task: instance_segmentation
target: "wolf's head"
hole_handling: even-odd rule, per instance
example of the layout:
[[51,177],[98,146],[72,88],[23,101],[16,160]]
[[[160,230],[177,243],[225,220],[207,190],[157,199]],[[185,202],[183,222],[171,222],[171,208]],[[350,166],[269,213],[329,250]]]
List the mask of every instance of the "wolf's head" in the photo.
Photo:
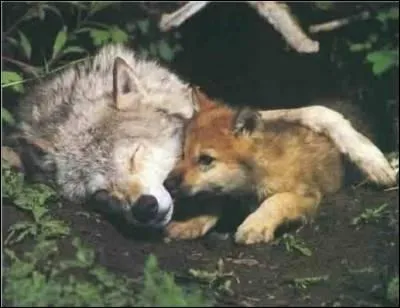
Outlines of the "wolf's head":
[[224,194],[230,194],[238,192],[248,191],[252,187],[249,174],[252,167],[248,159],[253,155],[252,150],[256,136],[261,132],[262,122],[258,114],[248,109],[244,109],[237,111],[212,100],[198,90],[193,90],[194,99],[199,107],[197,113],[186,128],[182,159],[168,177],[166,184],[169,190],[175,189],[186,195],[195,195],[201,193]]
[[[122,214],[128,221],[136,225],[162,227],[170,221],[173,211],[173,200],[163,184],[168,174],[176,163],[181,151],[182,119],[187,115],[174,113],[169,113],[157,106],[159,102],[151,104],[152,95],[140,81],[133,68],[121,58],[117,57],[114,63],[113,74],[113,91],[114,115],[110,121],[109,125],[113,125],[112,139],[108,140],[112,145],[109,162],[112,166],[111,178],[106,179],[99,174],[98,178],[94,178],[93,186],[98,189],[91,189],[91,203],[96,203],[97,207]],[[110,136],[104,136],[105,143]]]
[[[35,105],[25,122],[25,138],[28,142],[24,149],[24,165],[30,166],[34,165],[33,171],[47,172],[51,170],[63,196],[72,201],[86,201],[102,212],[111,212],[123,216],[132,224],[156,227],[162,227],[170,221],[173,210],[173,200],[163,184],[168,174],[173,168],[181,154],[181,138],[184,123],[191,117],[190,95],[182,94],[185,85],[174,80],[168,84],[169,75],[162,70],[154,72],[158,68],[150,65],[148,69],[153,76],[156,85],[150,89],[152,83],[148,80],[142,84],[142,79],[147,79],[145,62],[141,63],[141,70],[137,71],[130,58],[121,52],[121,57],[116,55],[110,69],[109,61],[102,60],[93,64],[93,69],[85,66],[69,71],[54,81],[54,89],[46,91],[50,84],[44,84],[38,93],[56,93],[55,97],[45,94],[31,103],[50,101],[57,105],[56,99],[62,94],[72,101],[67,101],[63,118],[50,115],[39,119],[40,125],[31,125],[36,112],[39,116],[50,108]],[[70,81],[70,87],[58,87],[57,83]],[[75,95],[66,95],[58,92],[68,89]],[[105,70],[101,70],[104,61]],[[47,142],[41,142],[42,136]]]

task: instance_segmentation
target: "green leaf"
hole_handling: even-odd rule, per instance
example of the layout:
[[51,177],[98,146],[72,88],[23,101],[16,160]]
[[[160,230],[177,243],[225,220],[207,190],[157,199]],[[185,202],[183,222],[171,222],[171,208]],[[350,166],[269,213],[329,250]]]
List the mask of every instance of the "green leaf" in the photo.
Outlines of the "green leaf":
[[392,278],[392,279],[389,283],[387,289],[387,299],[393,303],[398,305],[399,303],[399,278],[400,277],[396,276]]
[[54,13],[62,19],[62,15],[59,9],[58,9],[54,6],[49,5],[42,3],[41,6],[43,10],[48,10]]
[[42,223],[42,233],[43,237],[47,238],[48,237],[52,237],[56,236],[58,237],[68,235],[70,231],[69,227],[65,224],[65,222],[58,220],[48,220]]
[[1,110],[2,110],[2,114],[1,116],[2,122],[4,121],[6,123],[13,126],[16,123],[15,120],[11,114],[8,110],[2,107]]
[[52,59],[54,59],[59,53],[64,46],[67,40],[67,27],[64,26],[62,30],[59,31],[54,42],[53,49]]
[[37,206],[33,208],[32,212],[35,222],[39,222],[42,217],[49,211],[46,207],[41,206]]
[[111,37],[111,35],[109,31],[105,30],[92,29],[90,32],[90,35],[93,41],[93,43],[95,46],[99,46],[103,45],[107,43]]
[[149,48],[149,52],[151,56],[156,56],[157,54],[157,47],[155,43],[150,43]]
[[22,48],[24,52],[25,57],[29,60],[30,60],[31,56],[32,48],[30,43],[28,39],[23,32],[19,31],[18,31],[20,39],[20,45]]
[[110,29],[110,34],[111,40],[115,43],[126,43],[128,40],[128,34],[120,29],[120,28],[116,26],[112,26]]
[[65,48],[62,52],[63,56],[64,55],[71,53],[87,53],[87,52],[84,48],[77,46],[72,46]]
[[363,44],[365,43],[357,43],[355,44],[351,44],[350,47],[350,51],[352,52],[356,52],[363,51],[363,50],[371,48],[371,45],[367,43]]
[[111,5],[115,3],[112,2],[104,1],[92,1],[90,7],[88,15],[93,15],[97,12],[102,10],[106,8],[106,7]]
[[160,55],[163,59],[167,61],[171,61],[173,59],[174,55],[174,53],[172,49],[168,43],[164,40],[161,40],[159,43],[158,47]]
[[317,1],[313,3],[315,4],[315,6],[319,9],[325,11],[331,10],[333,7],[333,3],[329,1]]
[[376,18],[381,22],[386,22],[386,20],[398,20],[399,18],[399,8],[397,7],[393,7],[388,10],[382,11],[377,14]]
[[140,30],[142,34],[147,34],[149,30],[150,22],[148,19],[144,19],[137,22],[137,23]]
[[10,71],[2,71],[2,78],[1,85],[2,83],[2,88],[11,87],[12,87],[13,90],[17,92],[23,92],[23,88],[22,83],[23,79],[22,78],[18,73]]
[[312,255],[312,251],[308,248],[300,245],[294,245],[295,248],[304,255],[306,256],[310,256]]
[[373,67],[372,68],[374,74],[377,75],[381,75],[392,67],[396,65],[398,65],[398,60],[396,63],[396,55],[399,53],[395,51],[381,50],[383,51],[377,51],[369,53],[366,58],[367,61],[372,63]]

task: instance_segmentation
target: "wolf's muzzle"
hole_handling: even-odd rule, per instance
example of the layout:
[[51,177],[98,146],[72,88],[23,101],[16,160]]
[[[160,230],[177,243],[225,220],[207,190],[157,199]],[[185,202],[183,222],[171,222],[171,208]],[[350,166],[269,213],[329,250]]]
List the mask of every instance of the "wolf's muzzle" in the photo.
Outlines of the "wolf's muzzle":
[[155,196],[147,194],[142,195],[132,204],[127,204],[126,201],[120,199],[112,195],[106,190],[100,190],[95,193],[92,196],[89,203],[92,208],[107,215],[120,215],[127,218],[128,221],[135,222],[135,224],[148,225],[163,225],[164,219],[167,223],[173,207],[172,205],[167,208],[162,208]]

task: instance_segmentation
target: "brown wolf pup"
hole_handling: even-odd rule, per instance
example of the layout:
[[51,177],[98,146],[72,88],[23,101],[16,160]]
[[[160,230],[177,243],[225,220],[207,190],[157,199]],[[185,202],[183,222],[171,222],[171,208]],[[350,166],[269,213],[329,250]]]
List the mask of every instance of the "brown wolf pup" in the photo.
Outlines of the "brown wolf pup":
[[[193,196],[206,193],[213,195],[235,195],[250,194],[259,200],[259,208],[248,216],[236,231],[235,238],[236,243],[249,244],[271,241],[277,228],[283,223],[300,219],[312,219],[324,195],[336,192],[341,187],[344,174],[344,168],[341,153],[328,137],[296,124],[277,120],[263,121],[259,113],[246,108],[238,111],[210,99],[198,90],[194,90],[194,96],[201,108],[187,127],[182,159],[167,181],[169,187],[174,186],[188,196]],[[183,221],[173,221],[166,227],[169,238],[188,239],[202,236],[216,224],[222,214],[221,209],[214,205],[214,210],[206,215],[199,215]]]

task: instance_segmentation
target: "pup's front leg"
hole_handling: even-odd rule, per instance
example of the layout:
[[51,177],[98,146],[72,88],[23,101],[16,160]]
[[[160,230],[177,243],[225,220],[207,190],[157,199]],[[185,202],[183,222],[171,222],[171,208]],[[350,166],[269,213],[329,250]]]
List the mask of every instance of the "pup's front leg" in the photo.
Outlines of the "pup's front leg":
[[201,237],[205,235],[211,228],[215,226],[219,219],[219,216],[215,215],[201,215],[181,221],[172,221],[167,225],[166,229],[166,233],[168,238],[177,239],[193,239]]
[[311,216],[314,214],[320,201],[320,194],[318,193],[304,196],[293,193],[287,192],[285,193],[279,193],[265,200],[255,212],[249,215],[239,227],[235,235],[235,242],[242,244],[252,244],[264,242],[264,244],[273,240],[275,231],[280,225],[286,221],[291,221]]

